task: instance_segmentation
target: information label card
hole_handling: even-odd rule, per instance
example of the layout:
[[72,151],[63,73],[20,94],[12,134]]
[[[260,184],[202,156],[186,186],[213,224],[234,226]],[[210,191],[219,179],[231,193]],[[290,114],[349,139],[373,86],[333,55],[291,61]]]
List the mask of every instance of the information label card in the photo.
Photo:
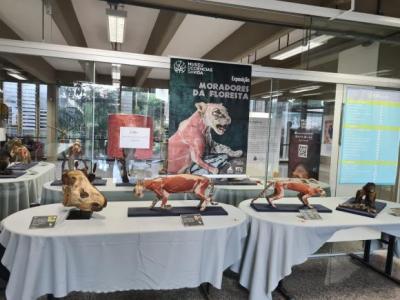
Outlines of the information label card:
[[150,146],[150,128],[138,127],[121,127],[120,130],[120,148],[143,149],[148,149]]
[[29,229],[35,229],[52,228],[54,227],[57,219],[57,216],[55,215],[50,215],[48,216],[36,216],[32,217],[32,220]]
[[344,184],[363,184],[367,182],[372,182],[382,185],[393,185],[395,183],[399,151],[400,131],[400,92],[376,89],[354,88],[347,88],[343,113],[342,140],[340,158],[340,172],[339,183]]
[[181,217],[182,222],[185,227],[195,226],[199,226],[204,225],[202,218],[203,217],[199,214],[182,214]]

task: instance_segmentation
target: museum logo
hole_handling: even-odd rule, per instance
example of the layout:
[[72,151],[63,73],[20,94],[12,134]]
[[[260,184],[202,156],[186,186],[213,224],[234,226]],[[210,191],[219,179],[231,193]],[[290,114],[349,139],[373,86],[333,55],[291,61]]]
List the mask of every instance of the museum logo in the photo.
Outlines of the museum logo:
[[174,64],[173,67],[175,72],[181,74],[185,72],[186,70],[186,66],[185,62],[181,60],[177,60]]

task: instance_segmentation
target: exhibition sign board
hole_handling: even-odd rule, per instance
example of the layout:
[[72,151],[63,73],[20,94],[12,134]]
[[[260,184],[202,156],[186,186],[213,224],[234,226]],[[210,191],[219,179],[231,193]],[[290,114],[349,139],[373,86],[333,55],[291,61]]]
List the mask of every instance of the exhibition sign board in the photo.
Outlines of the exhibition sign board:
[[290,132],[289,153],[288,170],[288,177],[310,178],[319,179],[320,152],[321,146],[321,133],[313,130],[298,128],[300,129],[291,129]]
[[109,157],[118,158],[123,158],[123,149],[135,149],[134,156],[135,159],[152,159],[153,150],[152,152],[153,144],[153,123],[152,118],[141,115],[129,114],[110,114],[108,117],[108,144],[107,153]]
[[251,65],[232,64],[172,58],[171,61],[169,91],[170,95],[169,110],[168,169],[168,173],[217,174],[228,174],[237,175],[246,173],[246,156],[247,150],[251,78]]
[[339,183],[344,184],[362,184],[368,182],[372,182],[382,185],[391,185],[395,184],[399,153],[400,131],[400,92],[377,89],[356,88],[348,87],[345,93],[341,137],[340,168]]

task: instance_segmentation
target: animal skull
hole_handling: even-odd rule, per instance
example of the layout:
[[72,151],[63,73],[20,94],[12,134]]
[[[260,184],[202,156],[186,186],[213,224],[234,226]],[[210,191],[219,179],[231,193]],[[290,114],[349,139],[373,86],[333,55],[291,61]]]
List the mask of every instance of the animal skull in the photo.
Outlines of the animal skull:
[[67,172],[62,175],[63,190],[64,196],[63,205],[69,207],[73,206],[78,208],[83,211],[100,211],[107,206],[107,199],[93,186],[92,186],[87,177],[82,171],[78,170],[72,170]]

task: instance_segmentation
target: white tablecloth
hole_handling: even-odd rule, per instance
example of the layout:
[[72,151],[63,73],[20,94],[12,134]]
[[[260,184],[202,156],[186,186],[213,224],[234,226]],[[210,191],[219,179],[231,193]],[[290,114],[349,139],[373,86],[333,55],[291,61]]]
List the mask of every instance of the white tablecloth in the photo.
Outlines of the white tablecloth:
[[[39,201],[42,191],[43,184],[49,181],[54,180],[55,176],[55,165],[47,162],[40,162],[39,164],[27,170],[27,173],[17,178],[4,179],[0,179],[0,220],[15,212],[29,207],[30,203]],[[30,174],[35,173],[37,174]]]
[[[11,272],[6,291],[7,299],[17,300],[34,299],[45,294],[52,294],[57,297],[62,297],[72,291],[109,292],[121,290],[142,289],[171,289],[198,286],[207,281],[217,288],[221,288],[222,274],[224,270],[240,260],[242,249],[247,232],[247,219],[244,213],[237,208],[221,204],[230,215],[224,216],[203,216],[205,226],[187,227],[182,226],[180,217],[151,217],[127,218],[127,208],[134,206],[148,206],[149,202],[110,202],[104,210],[95,214],[91,220],[65,220],[60,216],[54,229],[28,229],[32,216],[57,214],[65,217],[67,209],[59,204],[45,205],[21,211],[6,218],[2,223],[3,230],[0,236],[0,242],[6,249],[1,263]],[[195,201],[173,201],[173,206],[196,205]]]
[[[280,280],[290,274],[293,266],[305,262],[309,256],[319,249],[323,244],[329,240],[334,233],[340,230],[359,227],[363,228],[367,227],[400,237],[400,218],[388,214],[390,207],[400,207],[399,204],[391,203],[374,219],[334,210],[338,204],[344,202],[347,198],[312,198],[309,202],[322,204],[332,209],[332,214],[321,213],[323,220],[312,220],[304,221],[297,217],[298,213],[273,213],[257,212],[250,207],[250,200],[242,202],[239,207],[243,211],[250,217],[250,231],[240,270],[240,284],[249,290],[251,300],[271,299],[271,293],[277,286]],[[283,199],[278,203],[300,203],[295,199]],[[354,236],[354,240],[359,240],[358,236]]]

